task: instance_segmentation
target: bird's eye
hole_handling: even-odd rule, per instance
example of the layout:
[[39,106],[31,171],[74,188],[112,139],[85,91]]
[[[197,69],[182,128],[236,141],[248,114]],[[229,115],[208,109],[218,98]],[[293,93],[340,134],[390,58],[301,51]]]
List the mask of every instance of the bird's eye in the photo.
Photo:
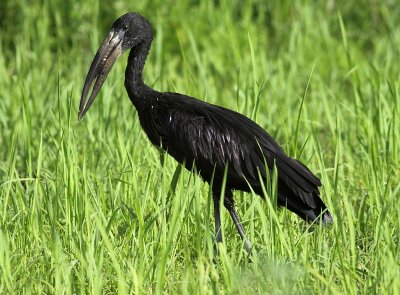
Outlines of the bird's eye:
[[129,28],[128,27],[125,23],[123,26],[123,30],[125,31]]

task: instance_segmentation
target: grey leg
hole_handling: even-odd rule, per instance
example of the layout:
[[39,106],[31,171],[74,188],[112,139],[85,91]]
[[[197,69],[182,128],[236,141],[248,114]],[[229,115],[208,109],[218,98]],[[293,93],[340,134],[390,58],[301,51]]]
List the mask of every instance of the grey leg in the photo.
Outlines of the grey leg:
[[251,244],[249,240],[247,239],[244,228],[240,221],[239,217],[234,207],[234,205],[232,197],[229,199],[226,198],[224,204],[226,208],[229,212],[234,223],[241,237],[245,247],[249,255],[251,255]]
[[213,199],[214,203],[214,210],[215,228],[215,239],[216,243],[218,243],[222,242],[221,222],[220,215],[220,204],[219,197],[221,196],[216,197],[215,194]]
[[[218,247],[218,243],[221,243],[222,241],[221,223],[220,212],[220,194],[218,193],[213,193],[214,210],[215,230],[215,235],[214,252],[215,256],[219,255]],[[216,262],[215,257],[214,258],[214,262]]]

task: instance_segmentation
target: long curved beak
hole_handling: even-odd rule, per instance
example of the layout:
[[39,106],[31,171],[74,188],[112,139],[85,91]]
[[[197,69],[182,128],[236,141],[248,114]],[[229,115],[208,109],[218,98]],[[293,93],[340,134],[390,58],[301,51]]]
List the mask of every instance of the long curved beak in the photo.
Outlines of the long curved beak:
[[[122,46],[121,46],[123,37],[117,32],[111,30],[107,37],[103,41],[100,46],[93,60],[88,72],[82,92],[79,109],[78,118],[80,121],[88,110],[95,99],[99,91],[112,67],[118,57],[123,53]],[[87,98],[88,94],[91,87],[92,90],[88,100]]]

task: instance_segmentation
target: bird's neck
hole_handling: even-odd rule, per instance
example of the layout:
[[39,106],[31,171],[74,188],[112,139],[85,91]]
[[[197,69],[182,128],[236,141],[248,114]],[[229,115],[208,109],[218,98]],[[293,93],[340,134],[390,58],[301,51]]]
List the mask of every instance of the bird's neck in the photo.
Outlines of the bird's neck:
[[146,94],[151,90],[143,81],[142,73],[146,59],[150,49],[151,43],[151,39],[144,41],[130,50],[128,61],[125,74],[125,86],[129,96],[136,108],[138,108],[146,104],[148,95]]

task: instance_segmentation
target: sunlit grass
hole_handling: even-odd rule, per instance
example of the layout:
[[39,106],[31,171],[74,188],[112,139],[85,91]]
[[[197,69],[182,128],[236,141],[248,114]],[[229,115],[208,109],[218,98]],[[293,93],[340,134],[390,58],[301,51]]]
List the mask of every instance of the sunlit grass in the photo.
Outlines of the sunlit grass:
[[[158,1],[115,1],[104,4],[95,0],[83,2],[44,1],[1,1],[0,9],[0,293],[111,293],[272,294],[398,294],[400,287],[399,254],[400,132],[400,54],[399,5],[393,1],[376,1],[318,4],[283,1],[198,1],[186,2]],[[314,227],[312,231],[298,218],[286,210],[275,210],[274,204],[251,194],[235,193],[238,210],[254,248],[254,264],[249,264],[246,253],[227,212],[222,212],[224,240],[217,263],[213,263],[213,213],[209,187],[197,176],[180,167],[173,159],[150,146],[123,86],[127,54],[118,61],[90,111],[80,123],[76,118],[81,88],[95,51],[114,19],[127,11],[138,11],[149,19],[155,29],[155,39],[145,70],[145,81],[157,90],[180,92],[239,111],[254,119],[274,137],[290,155],[300,157],[322,180],[321,194],[333,214],[335,223],[327,228]]]

